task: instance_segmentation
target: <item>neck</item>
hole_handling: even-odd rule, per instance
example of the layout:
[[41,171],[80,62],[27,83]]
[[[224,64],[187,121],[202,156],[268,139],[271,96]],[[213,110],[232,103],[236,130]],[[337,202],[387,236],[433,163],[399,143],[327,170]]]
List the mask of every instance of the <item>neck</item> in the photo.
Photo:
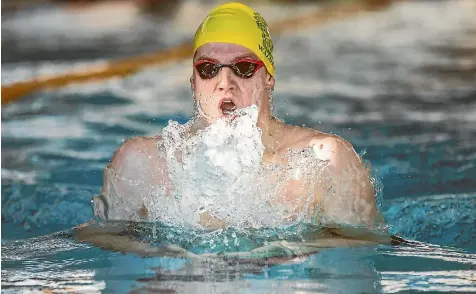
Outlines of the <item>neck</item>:
[[281,123],[270,113],[269,108],[265,108],[259,113],[257,126],[262,130],[262,142],[265,148],[265,153],[276,153],[278,145],[277,136],[280,129]]
[[196,115],[192,120],[190,124],[189,123],[188,134],[186,135],[191,136],[195,136],[198,132],[203,130],[209,126],[210,124],[211,123],[207,121],[207,119],[200,115]]

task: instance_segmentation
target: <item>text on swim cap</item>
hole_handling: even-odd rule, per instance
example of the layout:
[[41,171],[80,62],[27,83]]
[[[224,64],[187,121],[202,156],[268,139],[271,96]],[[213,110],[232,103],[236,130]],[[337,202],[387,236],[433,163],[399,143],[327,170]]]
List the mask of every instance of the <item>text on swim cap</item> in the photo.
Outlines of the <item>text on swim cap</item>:
[[258,45],[259,50],[260,50],[269,61],[273,66],[274,64],[274,59],[272,54],[273,48],[273,43],[269,33],[268,27],[265,20],[264,19],[259,13],[255,12],[254,17],[256,21],[257,27],[261,30],[262,34],[262,45]]

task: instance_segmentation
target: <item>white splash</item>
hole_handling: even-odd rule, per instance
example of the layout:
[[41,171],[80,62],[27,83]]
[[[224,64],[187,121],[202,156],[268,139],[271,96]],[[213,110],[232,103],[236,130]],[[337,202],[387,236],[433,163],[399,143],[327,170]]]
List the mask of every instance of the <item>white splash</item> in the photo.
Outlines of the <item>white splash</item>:
[[[270,227],[278,227],[292,223],[312,220],[316,211],[311,207],[314,197],[313,187],[326,163],[315,156],[314,151],[310,148],[290,151],[282,156],[286,156],[286,163],[268,163],[263,161],[264,149],[261,137],[261,129],[257,126],[258,116],[258,106],[252,106],[240,110],[227,118],[218,120],[213,124],[196,130],[197,120],[192,120],[184,125],[172,121],[163,129],[162,140],[158,142],[159,153],[163,155],[167,165],[168,186],[143,184],[139,179],[129,179],[111,174],[107,196],[103,195],[104,200],[95,197],[96,214],[106,219],[146,220],[153,222],[158,221],[180,226],[210,228],[220,226],[232,227],[239,229]],[[289,190],[293,192],[292,197],[288,195]],[[295,187],[289,186],[293,180]]]
[[174,187],[174,196],[166,206],[162,201],[160,206],[148,210],[161,214],[160,218],[164,219],[164,211],[175,222],[182,220],[191,224],[196,224],[203,213],[238,227],[257,227],[273,225],[279,217],[277,209],[270,206],[268,202],[270,185],[263,178],[262,159],[264,147],[261,141],[261,131],[257,126],[258,106],[251,106],[239,111],[238,115],[233,118],[220,119],[210,126],[191,137],[186,135],[190,125],[181,125],[176,122],[171,122],[163,131],[164,144],[166,149],[169,174]]

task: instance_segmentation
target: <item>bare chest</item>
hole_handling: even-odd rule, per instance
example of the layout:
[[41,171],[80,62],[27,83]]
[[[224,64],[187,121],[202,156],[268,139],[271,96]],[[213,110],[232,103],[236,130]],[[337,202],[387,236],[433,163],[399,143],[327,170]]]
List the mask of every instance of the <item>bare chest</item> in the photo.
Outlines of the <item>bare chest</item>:
[[265,176],[270,185],[274,188],[274,192],[270,198],[270,204],[274,206],[278,206],[286,209],[287,219],[292,222],[298,218],[304,218],[309,220],[314,212],[320,198],[318,194],[322,191],[322,172],[325,166],[313,158],[303,154],[296,154],[288,156],[273,154],[263,156],[263,163],[266,168]]

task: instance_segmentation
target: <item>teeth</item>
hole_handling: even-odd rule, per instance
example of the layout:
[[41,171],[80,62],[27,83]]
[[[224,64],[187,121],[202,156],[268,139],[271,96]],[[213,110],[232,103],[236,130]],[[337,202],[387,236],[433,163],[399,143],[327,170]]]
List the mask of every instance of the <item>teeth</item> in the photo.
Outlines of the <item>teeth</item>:
[[237,108],[235,107],[230,110],[223,110],[223,113],[226,114],[230,114],[234,112]]

